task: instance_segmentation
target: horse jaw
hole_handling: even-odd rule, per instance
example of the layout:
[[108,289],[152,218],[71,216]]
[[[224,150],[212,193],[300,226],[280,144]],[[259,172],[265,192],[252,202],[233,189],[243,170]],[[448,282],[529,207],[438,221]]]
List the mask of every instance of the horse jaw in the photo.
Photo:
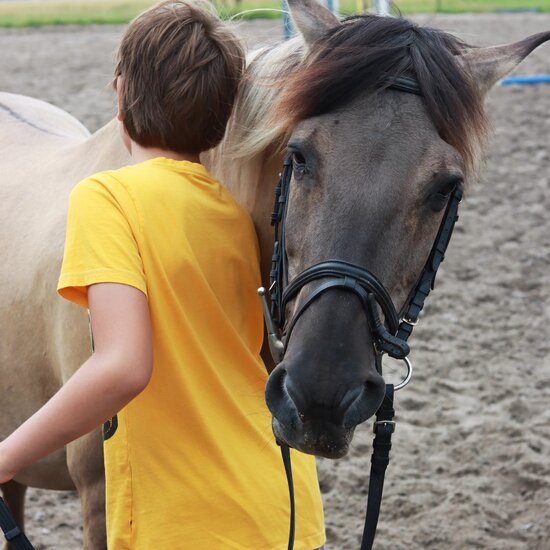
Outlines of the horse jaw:
[[297,28],[303,36],[305,42],[309,47],[329,29],[340,25],[339,19],[329,10],[315,0],[288,0],[288,4],[291,16]]
[[471,48],[461,55],[465,67],[479,87],[483,94],[487,94],[494,85],[501,79],[511,72],[535,49],[542,44],[550,39],[550,31],[534,34],[527,38],[515,43],[491,47],[477,48]]

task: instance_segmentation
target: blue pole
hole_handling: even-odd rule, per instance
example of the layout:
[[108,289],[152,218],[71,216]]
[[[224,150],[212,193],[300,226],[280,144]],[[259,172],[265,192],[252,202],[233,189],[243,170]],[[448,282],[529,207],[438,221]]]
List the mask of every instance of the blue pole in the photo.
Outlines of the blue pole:
[[503,79],[500,83],[501,86],[512,85],[530,85],[535,84],[550,83],[550,75],[533,75],[531,76],[516,76],[510,77]]
[[285,40],[289,39],[294,33],[293,24],[289,14],[289,10],[287,0],[281,0],[281,8],[283,12],[283,35]]

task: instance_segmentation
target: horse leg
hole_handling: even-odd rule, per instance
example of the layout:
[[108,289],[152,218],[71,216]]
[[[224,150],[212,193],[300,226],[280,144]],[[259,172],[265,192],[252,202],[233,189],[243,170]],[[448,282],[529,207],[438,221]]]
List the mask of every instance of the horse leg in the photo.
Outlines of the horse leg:
[[24,515],[25,497],[27,486],[19,483],[14,480],[12,480],[1,485],[1,487],[4,499],[8,506],[18,526],[23,530],[24,524]]
[[105,519],[105,484],[103,460],[103,447],[101,431],[97,430],[73,442],[67,446],[67,462],[70,473],[79,493],[83,520],[83,550],[107,550]]
[[[22,529],[24,529],[24,515],[25,497],[27,486],[19,483],[14,480],[12,480],[1,485],[1,487],[4,499],[10,510],[18,526]],[[6,544],[6,550],[10,547]]]

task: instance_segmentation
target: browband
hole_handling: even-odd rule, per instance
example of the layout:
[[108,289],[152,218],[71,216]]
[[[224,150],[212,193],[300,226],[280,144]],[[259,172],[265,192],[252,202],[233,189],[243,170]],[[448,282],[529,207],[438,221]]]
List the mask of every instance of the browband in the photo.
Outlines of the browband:
[[387,81],[389,85],[388,87],[392,89],[405,92],[414,94],[419,96],[423,95],[419,85],[418,81],[414,79],[405,77],[389,77]]

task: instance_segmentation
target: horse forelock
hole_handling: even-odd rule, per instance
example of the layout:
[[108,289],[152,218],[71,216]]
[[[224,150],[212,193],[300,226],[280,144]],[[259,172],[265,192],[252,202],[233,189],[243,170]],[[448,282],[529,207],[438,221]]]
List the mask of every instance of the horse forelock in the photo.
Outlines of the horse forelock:
[[468,173],[475,171],[486,145],[488,125],[483,103],[483,95],[470,75],[460,63],[460,54],[469,46],[457,38],[440,30],[418,26],[406,19],[366,15],[348,18],[340,25],[329,30],[311,46],[301,62],[294,64],[292,72],[281,75],[279,83],[280,92],[271,120],[276,122],[279,134],[286,134],[300,121],[329,112],[343,106],[361,93],[376,93],[388,86],[388,77],[413,77],[419,82],[427,112],[442,139],[452,145],[463,158]]

